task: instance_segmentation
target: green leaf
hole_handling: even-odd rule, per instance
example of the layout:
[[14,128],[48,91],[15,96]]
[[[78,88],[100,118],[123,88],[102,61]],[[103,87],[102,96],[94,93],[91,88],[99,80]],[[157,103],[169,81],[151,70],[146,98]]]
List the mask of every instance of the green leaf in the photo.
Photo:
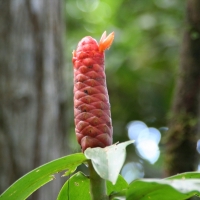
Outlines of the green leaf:
[[[90,181],[89,177],[88,177],[81,172],[78,172],[72,176],[63,186],[58,195],[57,200],[72,200],[70,199],[77,200],[91,200],[90,191]],[[128,186],[127,182],[123,179],[123,177],[119,175],[119,176],[115,185],[108,181],[106,182],[107,186],[107,194],[110,194],[114,192],[117,193],[114,195],[112,195],[116,197],[122,194],[120,192],[127,188]]]
[[78,166],[87,160],[84,155],[83,153],[78,153],[76,154],[70,155],[57,159],[39,167],[28,173],[18,180],[13,184],[0,196],[0,200],[8,200],[25,199],[32,194],[32,193],[45,184],[53,180],[54,178],[53,174],[66,170],[72,171]]
[[110,197],[110,199],[121,199],[121,200],[126,198],[126,192],[128,187],[128,183],[125,180],[121,175],[119,175],[117,181],[115,185],[114,185],[109,181],[107,181],[107,193]]
[[73,166],[75,167],[72,167],[65,172],[62,176],[63,177],[68,176],[74,172],[76,171],[77,167],[78,166]]
[[144,200],[150,200],[148,199],[158,200],[162,199],[163,200],[182,200],[187,199],[195,195],[200,195],[200,180],[198,179],[188,179],[190,180],[184,179],[183,180],[177,179],[173,180],[147,179],[140,179],[142,180],[137,180],[132,182],[127,192],[127,200],[137,199]]
[[72,176],[68,181],[66,181],[59,193],[57,200],[91,200],[90,193],[90,185],[89,178],[81,172],[78,172]]
[[125,148],[130,144],[134,142],[135,141],[126,141],[128,142],[121,143],[117,145],[117,144],[112,145],[104,148],[96,147],[98,148],[88,148],[84,153],[87,158],[91,160],[94,167],[94,168],[101,178],[111,181],[114,185],[116,183],[119,173],[122,167],[125,160],[126,154]]
[[109,195],[114,192],[119,192],[123,190],[128,188],[128,184],[125,180],[121,175],[119,175],[117,181],[115,185],[114,185],[109,181],[105,182],[107,183],[107,194]]
[[165,178],[168,180],[177,179],[195,179],[200,178],[200,172],[187,172],[179,174],[169,177]]

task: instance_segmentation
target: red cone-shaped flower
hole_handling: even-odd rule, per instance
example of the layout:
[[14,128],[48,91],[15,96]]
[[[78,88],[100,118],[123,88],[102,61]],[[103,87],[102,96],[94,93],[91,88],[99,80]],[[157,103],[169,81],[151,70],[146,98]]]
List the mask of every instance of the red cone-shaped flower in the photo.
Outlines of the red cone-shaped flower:
[[104,63],[104,51],[110,47],[114,38],[114,33],[112,33],[106,38],[106,32],[104,32],[98,45],[96,40],[89,36],[83,38],[78,44],[77,50],[73,52],[73,58],[72,60],[74,68],[74,104],[75,126],[75,130],[77,139],[83,151],[89,147],[104,147],[108,146],[112,144],[112,138],[113,130],[112,126],[109,99],[106,82],[105,68]]

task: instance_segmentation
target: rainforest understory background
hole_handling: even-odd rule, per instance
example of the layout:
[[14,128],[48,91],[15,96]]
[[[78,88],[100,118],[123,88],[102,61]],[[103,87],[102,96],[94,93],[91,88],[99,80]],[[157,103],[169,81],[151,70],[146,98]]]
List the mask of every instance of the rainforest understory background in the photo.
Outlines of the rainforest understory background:
[[[115,31],[115,39],[111,49],[106,52],[106,71],[107,83],[111,107],[111,112],[114,132],[113,137],[114,143],[120,141],[135,140],[135,143],[127,148],[128,152],[126,162],[121,173],[129,183],[137,178],[160,178],[182,172],[198,170],[200,146],[199,137],[199,123],[200,110],[199,95],[200,31],[200,4],[198,0],[156,0],[150,1],[114,0],[96,0],[34,1],[20,2],[16,0],[0,1],[0,59],[0,159],[5,161],[0,163],[0,193],[17,179],[32,169],[53,159],[72,153],[80,152],[80,147],[76,141],[74,129],[73,98],[73,71],[71,58],[78,41],[85,36],[90,35],[98,40],[105,29],[109,33]],[[37,198],[47,198],[53,194],[43,192]],[[49,186],[44,186],[43,190],[49,191]],[[55,180],[54,186],[61,187]]]

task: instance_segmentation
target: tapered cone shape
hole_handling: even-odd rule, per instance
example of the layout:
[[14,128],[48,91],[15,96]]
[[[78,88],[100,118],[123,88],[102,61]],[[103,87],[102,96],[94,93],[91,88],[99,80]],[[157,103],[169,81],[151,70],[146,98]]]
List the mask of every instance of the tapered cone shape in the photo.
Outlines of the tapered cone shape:
[[105,68],[104,63],[104,51],[109,48],[114,38],[114,33],[111,33],[107,38],[105,31],[101,39],[99,45],[96,40],[89,36],[83,38],[78,44],[77,50],[73,52],[73,58],[72,60],[74,68],[74,104],[75,126],[75,130],[77,139],[79,144],[81,145],[82,151],[89,147],[104,147],[108,146],[112,144],[112,138],[113,130],[112,126],[109,99],[106,82]]

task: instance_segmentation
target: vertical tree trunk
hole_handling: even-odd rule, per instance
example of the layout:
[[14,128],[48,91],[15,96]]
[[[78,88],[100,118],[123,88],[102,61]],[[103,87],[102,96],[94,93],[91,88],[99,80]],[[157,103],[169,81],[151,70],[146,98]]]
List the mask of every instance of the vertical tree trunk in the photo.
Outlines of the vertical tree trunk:
[[[0,193],[4,190],[17,179],[32,169],[53,159],[63,156],[66,152],[64,149],[65,135],[63,107],[65,100],[63,85],[63,45],[62,35],[64,25],[62,15],[61,0],[0,0],[0,99]],[[61,180],[51,183],[46,186],[33,199],[40,199],[44,200],[55,199]]]
[[187,21],[182,44],[181,60],[180,65],[179,74],[175,96],[172,109],[172,116],[170,120],[169,131],[167,139],[166,160],[167,175],[171,175],[183,172],[196,170],[197,164],[197,154],[196,147],[197,139],[198,127],[200,123],[200,117],[199,113],[200,109],[200,0],[187,0],[187,13],[186,19]]

